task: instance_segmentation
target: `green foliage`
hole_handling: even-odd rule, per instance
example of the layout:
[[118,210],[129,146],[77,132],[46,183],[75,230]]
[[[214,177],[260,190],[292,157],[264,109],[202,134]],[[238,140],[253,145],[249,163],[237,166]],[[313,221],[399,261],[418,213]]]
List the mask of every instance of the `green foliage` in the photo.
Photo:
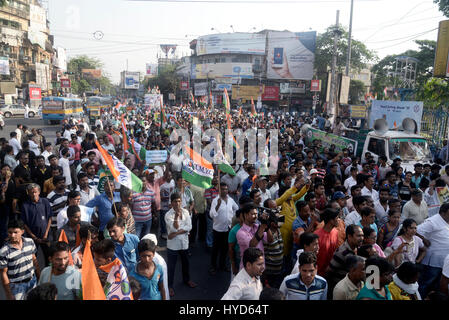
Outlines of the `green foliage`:
[[438,4],[440,12],[441,11],[447,17],[449,17],[449,0],[434,0],[434,3]]
[[169,65],[159,70],[159,75],[153,78],[146,79],[143,83],[146,90],[148,90],[148,87],[155,88],[153,87],[158,86],[162,94],[175,93],[179,85],[180,80],[175,71],[177,67],[173,65]]
[[424,85],[423,84],[417,94],[417,99],[427,102],[431,102],[431,105],[438,106],[445,104],[449,101],[449,83],[447,79],[439,78],[435,78],[431,77]]
[[362,81],[356,80],[351,80],[350,83],[349,96],[352,104],[356,104],[360,102],[360,98],[364,95],[365,89],[365,85]]
[[115,92],[114,86],[111,82],[107,74],[102,71],[102,77],[98,79],[87,77],[82,74],[82,69],[102,69],[103,63],[98,59],[90,57],[86,55],[80,55],[69,60],[68,64],[68,68],[67,72],[73,73],[73,76],[70,76],[72,80],[72,91],[77,94],[82,95],[84,92],[92,90],[92,87],[99,89],[101,88],[101,93],[106,94],[111,94]]
[[[327,28],[326,32],[317,36],[317,44],[315,58],[315,66],[318,73],[325,73],[332,64],[332,59],[334,39],[333,26]],[[366,67],[367,63],[372,62],[376,57],[375,53],[367,48],[362,42],[353,39],[351,43],[351,70],[359,71]],[[348,32],[340,27],[341,34],[337,46],[337,72],[341,72],[345,70],[348,47]]]
[[7,3],[8,5],[8,1],[6,0],[0,0],[0,7],[2,7],[6,5]]

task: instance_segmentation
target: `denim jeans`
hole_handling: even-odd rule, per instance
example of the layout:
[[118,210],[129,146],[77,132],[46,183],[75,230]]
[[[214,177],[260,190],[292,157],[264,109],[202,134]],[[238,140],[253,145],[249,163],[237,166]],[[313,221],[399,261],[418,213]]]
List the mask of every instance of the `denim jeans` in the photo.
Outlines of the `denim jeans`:
[[146,235],[150,233],[152,224],[152,219],[149,220],[144,222],[135,222],[136,234],[139,238],[140,239],[141,239]]
[[12,295],[14,296],[16,300],[25,300],[26,298],[26,294],[37,285],[37,280],[35,274],[32,279],[30,281],[23,283],[11,283],[9,284],[11,291]]
[[206,240],[206,246],[212,248],[213,244],[213,220],[209,217],[209,213],[207,211],[206,215],[207,223]]

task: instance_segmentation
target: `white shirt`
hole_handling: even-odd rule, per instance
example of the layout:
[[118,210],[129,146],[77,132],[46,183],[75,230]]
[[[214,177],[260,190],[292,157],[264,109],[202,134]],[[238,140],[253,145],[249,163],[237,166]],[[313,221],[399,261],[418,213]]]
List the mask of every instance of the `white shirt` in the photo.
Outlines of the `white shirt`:
[[188,232],[176,236],[172,239],[167,239],[167,248],[171,250],[187,250],[189,245],[189,240],[188,233],[192,228],[191,219],[189,213],[186,209],[182,208],[182,213],[178,223],[179,228],[175,229],[173,225],[174,222],[175,212],[172,208],[165,215],[165,219],[167,230],[167,234],[171,233],[176,232],[181,229],[182,229]]
[[247,273],[245,267],[239,271],[231,283],[229,288],[221,300],[259,300],[259,297],[262,290],[263,289],[262,284],[259,278],[253,278]]
[[387,203],[387,207],[386,211],[382,205],[381,205],[380,201],[376,201],[375,203],[374,201],[374,207],[376,214],[377,219],[380,225],[382,225],[382,223],[388,215],[387,213],[389,209],[388,205]]
[[16,129],[15,130],[16,134],[17,132],[17,139],[20,143],[22,135],[22,130],[18,128]]
[[379,200],[379,196],[377,191],[373,189],[370,191],[365,185],[361,191],[361,195],[364,196],[370,196],[374,202]]
[[[350,175],[350,170],[352,166],[353,168],[352,162],[345,170],[345,172],[344,172],[346,176]],[[357,164],[358,172],[362,171],[363,169],[361,165]]]
[[351,176],[344,181],[344,186],[349,193],[351,188],[351,187],[357,184],[357,181]]
[[89,186],[88,187],[88,192],[81,190],[79,186],[77,186],[76,191],[79,191],[81,196],[81,198],[80,205],[84,205],[91,200],[101,193],[96,189],[98,188],[93,188]]
[[65,184],[67,185],[65,186],[70,186],[72,184],[70,168],[68,159],[62,157],[62,158],[59,159],[59,164],[63,169],[63,175],[66,179]]
[[36,156],[39,156],[40,154],[39,146],[33,141],[31,140],[27,141],[29,142],[29,147],[31,151],[33,151]]
[[269,190],[271,194],[272,197],[271,198],[272,200],[276,200],[278,198],[278,194],[279,186],[278,182],[277,182],[272,185],[272,186]]
[[45,160],[45,164],[49,166],[50,166],[50,164],[48,158],[51,154],[52,156],[52,153],[47,151],[48,150],[44,150],[44,152],[42,152],[42,156],[44,156]]
[[429,191],[430,187],[425,190],[424,196],[424,200],[426,203],[428,207],[428,211],[429,217],[436,215],[434,214],[439,214],[440,205],[440,201],[437,193],[435,189],[432,195],[430,195]]
[[249,174],[245,171],[243,167],[241,167],[241,168],[236,174],[240,179],[240,184],[242,185],[245,180],[249,177]]
[[261,203],[262,207],[264,203],[267,199],[272,199],[272,197],[271,193],[269,189],[266,189],[265,193],[264,191],[263,193],[261,189],[260,191],[262,200]]
[[[91,223],[91,219],[94,209],[95,208],[89,208],[82,205],[79,205],[79,206],[81,213],[81,221]],[[64,208],[58,213],[57,218],[57,228],[59,229],[63,227],[68,221],[67,212],[68,206]]]
[[401,221],[402,223],[405,219],[409,218],[413,219],[416,221],[417,225],[420,225],[428,216],[428,209],[427,205],[425,201],[421,201],[421,203],[419,207],[413,200],[409,200],[404,206],[402,210]]
[[168,270],[167,265],[164,259],[159,253],[155,252],[155,254],[153,258],[153,260],[156,264],[161,265],[161,266],[163,270],[163,282],[165,291],[166,299],[169,300],[170,300],[169,290],[168,285]]
[[219,199],[222,197],[218,196],[212,200],[210,211],[210,215],[213,221],[213,230],[220,232],[225,232],[229,231],[231,226],[232,220],[235,215],[235,213],[238,209],[238,206],[232,198],[228,195],[226,203],[222,198],[220,206],[217,211],[215,210]]
[[22,149],[17,136],[17,140],[16,138],[11,138],[9,141],[9,145],[11,145],[12,146],[14,155],[17,155],[20,150]]
[[346,216],[346,217],[344,221],[346,227],[347,226],[355,224],[358,224],[359,221],[361,221],[361,215],[355,210],[351,212]]
[[444,263],[442,273],[445,277],[449,278],[449,255],[445,258]]
[[431,242],[430,248],[428,247],[426,255],[421,263],[427,265],[442,268],[444,264],[445,259],[449,253],[449,224],[442,218],[440,214],[437,214],[425,220],[422,224],[418,225],[417,233],[425,238]]
[[234,176],[230,176],[228,173],[221,178],[221,182],[227,183],[229,192],[233,192],[237,190],[240,184],[240,177],[236,175]]
[[104,144],[102,146],[103,148],[111,153],[115,153],[115,148],[110,142],[108,145]]

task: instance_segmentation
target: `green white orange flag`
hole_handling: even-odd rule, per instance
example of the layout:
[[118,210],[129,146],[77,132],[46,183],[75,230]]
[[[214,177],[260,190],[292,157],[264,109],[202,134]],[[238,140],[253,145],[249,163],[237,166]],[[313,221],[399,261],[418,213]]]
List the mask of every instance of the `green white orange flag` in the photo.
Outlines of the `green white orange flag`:
[[219,160],[218,168],[223,172],[227,173],[232,176],[235,176],[236,174],[234,170],[227,160],[223,153],[222,148],[221,141],[219,140],[217,140],[218,146],[218,152]]
[[108,152],[101,147],[101,146],[96,139],[95,143],[102,156],[103,160],[106,164],[115,180],[124,186],[136,192],[141,192],[143,183],[138,177],[134,174],[114,155],[109,154]]
[[133,296],[129,282],[127,271],[118,258],[117,257],[114,261],[107,265],[101,266],[99,268],[108,274],[105,285],[104,290],[105,295],[107,300],[133,300]]
[[144,162],[146,159],[147,150],[146,149],[142,147],[142,145],[138,143],[133,139],[131,139],[130,144],[131,142],[130,147],[129,149],[130,153],[134,154],[140,162]]
[[208,189],[212,187],[212,180],[214,172],[213,166],[210,162],[205,159],[199,154],[187,146],[186,147],[187,153],[190,158],[186,157],[183,161],[182,174],[183,179],[200,188]]

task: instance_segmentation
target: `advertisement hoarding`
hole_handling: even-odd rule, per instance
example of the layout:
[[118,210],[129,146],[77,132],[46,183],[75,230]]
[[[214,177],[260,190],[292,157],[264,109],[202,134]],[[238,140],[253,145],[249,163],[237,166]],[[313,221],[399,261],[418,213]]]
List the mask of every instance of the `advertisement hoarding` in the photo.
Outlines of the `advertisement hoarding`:
[[195,83],[194,86],[194,95],[197,96],[204,96],[208,95],[208,84],[207,82],[203,82],[201,83]]
[[286,79],[311,80],[313,76],[316,44],[316,31],[298,33],[288,32],[280,32],[270,31],[268,37],[267,77],[268,79]]
[[233,86],[232,89],[232,98],[233,100],[237,100],[241,99],[246,101],[250,101],[252,97],[253,100],[257,100],[258,95],[259,97],[260,90],[259,86]]
[[163,104],[163,95],[159,94],[146,94],[144,97],[144,105],[147,107],[154,108],[158,107],[159,109],[161,106],[161,102],[160,104],[161,100]]
[[216,34],[199,37],[197,40],[196,51],[198,56],[210,54],[222,54],[227,53],[246,54],[263,55],[265,54],[266,38],[264,34],[250,33],[229,33],[227,34]]
[[311,86],[310,91],[313,92],[320,92],[321,90],[321,80],[311,80]]
[[71,87],[71,83],[70,79],[61,79],[60,82],[61,83],[60,86],[62,88],[69,88]]
[[36,80],[36,84],[43,90],[41,91],[46,91],[50,89],[51,83],[51,79],[49,65],[41,63],[36,62],[35,64]]
[[339,103],[342,104],[348,104],[349,93],[350,85],[350,77],[348,76],[342,75],[341,79],[340,88]]
[[187,81],[181,81],[180,84],[180,89],[183,90],[188,90],[189,88],[189,82]]
[[305,83],[281,83],[280,86],[280,93],[283,94],[291,94],[289,93],[296,94],[305,94]]
[[417,132],[419,135],[421,128],[421,121],[423,110],[423,102],[413,101],[387,101],[373,100],[372,102],[370,118],[369,123],[369,129],[373,128],[374,121],[382,118],[387,121],[389,129],[397,128],[402,125],[402,121],[406,118],[410,118],[414,120],[417,126]]
[[146,75],[156,76],[158,73],[158,65],[156,64],[146,64]]
[[135,89],[135,90],[139,89],[140,81],[140,72],[135,72],[123,71],[121,74],[121,88],[126,89]]
[[47,30],[47,26],[46,22],[47,20],[46,13],[45,9],[40,6],[36,5],[30,4],[30,20],[27,35],[28,33],[28,38],[32,44],[38,44],[41,48],[45,49],[45,45],[47,38],[45,33]]
[[102,73],[101,69],[82,69],[83,76],[85,76],[95,78],[100,78],[102,77]]
[[243,79],[253,79],[254,75],[252,69],[252,63],[219,63],[215,64],[195,64],[192,75],[192,79],[213,79],[220,78]]
[[434,68],[433,75],[436,77],[442,77],[446,76],[447,72],[448,61],[449,49],[449,20],[443,20],[445,21],[440,21],[435,58]]
[[37,87],[34,87],[30,86],[29,89],[29,96],[30,100],[41,100],[42,97],[41,92],[41,88]]
[[362,119],[367,117],[366,112],[367,111],[367,107],[363,105],[355,106],[356,105],[351,105],[350,108],[350,116],[351,118]]
[[279,90],[280,88],[276,86],[265,86],[264,89],[262,96],[262,101],[278,101],[279,99]]
[[223,92],[226,87],[227,92],[232,92],[232,84],[224,83],[215,83],[212,89],[212,90],[217,91]]
[[306,130],[306,134],[311,144],[315,140],[321,140],[323,148],[328,148],[332,145],[335,145],[335,152],[342,152],[343,149],[348,148],[351,155],[353,153],[357,150],[357,141],[325,132],[308,126]]

